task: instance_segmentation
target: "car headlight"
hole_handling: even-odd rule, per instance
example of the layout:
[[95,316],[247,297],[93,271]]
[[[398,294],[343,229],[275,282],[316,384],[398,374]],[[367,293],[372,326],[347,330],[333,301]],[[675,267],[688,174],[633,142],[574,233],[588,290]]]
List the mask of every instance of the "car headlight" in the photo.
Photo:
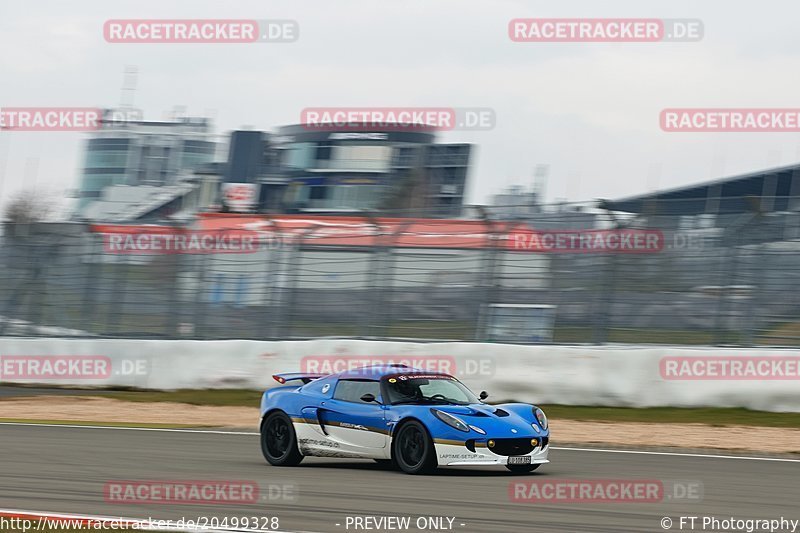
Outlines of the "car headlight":
[[457,417],[448,413],[435,409],[431,409],[432,414],[440,420],[450,426],[461,431],[467,432],[471,431],[467,425],[464,421]]
[[544,412],[539,408],[534,408],[534,414],[538,422],[542,429],[546,430],[548,427],[548,421],[546,416]]

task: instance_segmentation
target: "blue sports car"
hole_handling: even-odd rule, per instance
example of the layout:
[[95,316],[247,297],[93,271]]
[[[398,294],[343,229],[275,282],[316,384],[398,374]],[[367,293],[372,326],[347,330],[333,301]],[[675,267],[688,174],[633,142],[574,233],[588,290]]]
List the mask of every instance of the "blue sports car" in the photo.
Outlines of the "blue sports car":
[[513,472],[531,472],[548,461],[549,441],[548,421],[541,409],[528,404],[512,403],[494,406],[482,402],[488,395],[483,391],[479,398],[453,376],[441,373],[432,373],[401,365],[383,365],[367,367],[329,375],[302,373],[280,374],[273,376],[282,386],[265,391],[261,401],[261,448],[267,461],[274,466],[291,466],[299,464],[305,456],[373,459],[380,463],[393,465],[410,474],[430,473],[440,466],[471,466],[502,465]]

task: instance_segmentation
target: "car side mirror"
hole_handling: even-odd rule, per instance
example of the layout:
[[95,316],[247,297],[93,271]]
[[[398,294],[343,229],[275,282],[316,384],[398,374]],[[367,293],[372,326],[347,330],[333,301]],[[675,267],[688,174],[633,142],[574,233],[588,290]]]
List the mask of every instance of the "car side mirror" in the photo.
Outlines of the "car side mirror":
[[479,399],[482,401],[488,398],[489,394],[485,391],[481,391],[479,395]]
[[360,400],[366,403],[371,403],[376,401],[376,397],[372,394],[370,393],[366,393],[360,397]]

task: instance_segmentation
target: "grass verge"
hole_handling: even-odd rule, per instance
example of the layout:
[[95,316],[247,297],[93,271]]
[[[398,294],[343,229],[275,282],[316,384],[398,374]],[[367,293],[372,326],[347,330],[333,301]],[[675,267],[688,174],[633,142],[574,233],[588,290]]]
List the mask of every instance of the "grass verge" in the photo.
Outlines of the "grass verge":
[[[552,405],[540,405],[551,419],[616,422],[657,423],[684,424],[695,423],[716,426],[742,426],[800,428],[800,413],[780,413],[757,411],[741,408],[681,408],[665,407],[641,408]],[[127,390],[104,391],[100,390],[85,390],[85,396],[98,396],[133,402],[172,402],[196,405],[258,407],[262,391],[233,389],[227,390],[203,390],[187,389],[172,391]],[[115,425],[134,427],[199,427],[162,424],[120,424]],[[39,420],[40,423],[64,423],[80,425],[92,425],[86,422],[48,421]],[[19,421],[23,420],[0,419],[0,421]]]
[[9,423],[61,425],[90,426],[119,427],[134,428],[157,429],[184,429],[209,427],[211,426],[158,423],[139,423],[117,422],[99,422],[81,421],[65,420],[43,419],[5,418],[0,418],[0,423]]
[[[665,407],[643,408],[551,405],[540,405],[551,419],[558,419],[592,421],[683,424],[696,423],[714,426],[725,426],[736,425],[793,428],[800,428],[800,413],[780,413],[757,411],[741,408],[681,408]],[[140,402],[174,402],[195,405],[258,407],[262,391],[238,390],[188,390],[166,391],[115,391],[105,393],[101,391],[87,391],[87,395],[102,396],[125,401]]]
[[[259,407],[262,391],[231,389],[199,390],[188,389],[172,391],[117,391],[103,396],[125,401],[138,402],[172,402],[196,405],[225,406],[238,406]],[[92,393],[92,395],[103,395],[101,394]]]

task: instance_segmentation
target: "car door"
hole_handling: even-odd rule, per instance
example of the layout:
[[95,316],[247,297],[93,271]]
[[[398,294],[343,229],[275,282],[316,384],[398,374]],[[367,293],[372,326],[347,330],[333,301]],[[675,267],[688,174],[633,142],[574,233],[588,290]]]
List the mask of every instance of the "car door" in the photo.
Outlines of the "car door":
[[380,402],[380,383],[374,380],[354,379],[339,379],[332,398],[319,403],[318,415],[322,429],[330,439],[340,444],[342,450],[352,452],[366,456],[373,456],[380,450],[386,447],[388,439],[384,406],[376,402],[366,402],[361,399],[365,394],[371,394]]

